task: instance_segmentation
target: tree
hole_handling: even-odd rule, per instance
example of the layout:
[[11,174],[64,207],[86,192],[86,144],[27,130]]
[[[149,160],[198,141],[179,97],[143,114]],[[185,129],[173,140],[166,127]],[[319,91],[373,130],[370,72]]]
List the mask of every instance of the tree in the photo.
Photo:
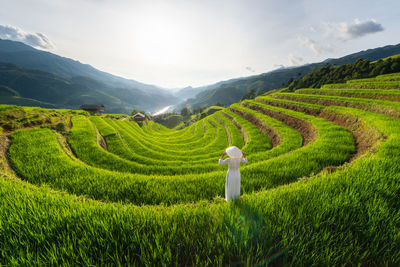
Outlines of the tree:
[[213,105],[216,106],[224,107],[224,103],[223,105],[222,103],[218,101],[219,102],[217,102]]
[[242,99],[240,100],[242,101],[246,99],[252,99],[256,97],[257,95],[256,91],[254,90],[256,89],[251,89],[250,91],[243,95]]
[[294,79],[292,76],[287,82],[287,86],[289,86],[294,80]]
[[190,110],[186,107],[184,107],[181,111],[181,115],[184,116],[189,116],[190,114]]
[[393,57],[384,60],[380,59],[374,62],[363,59],[358,59],[355,63],[336,66],[325,64],[322,68],[316,69],[303,76],[299,77],[291,83],[288,87],[290,91],[302,88],[320,88],[323,84],[336,83],[343,83],[348,80],[362,78],[370,78],[382,74],[387,74],[400,71],[400,58]]
[[197,107],[194,109],[194,113],[197,114],[202,112],[205,108],[203,107],[199,107],[201,106]]

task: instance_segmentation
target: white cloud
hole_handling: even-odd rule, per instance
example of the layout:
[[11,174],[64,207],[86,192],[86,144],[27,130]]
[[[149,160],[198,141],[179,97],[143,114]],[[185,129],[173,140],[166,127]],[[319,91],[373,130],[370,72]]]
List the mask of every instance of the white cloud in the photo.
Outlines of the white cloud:
[[288,59],[290,63],[290,65],[294,66],[299,65],[303,62],[303,58],[296,56],[292,55],[294,54],[289,54]]
[[46,50],[54,48],[54,46],[50,40],[49,41],[48,37],[41,33],[28,33],[17,27],[12,26],[8,25],[0,25],[0,38],[3,39],[7,39],[15,41],[19,41],[39,49],[46,49]]
[[324,53],[331,52],[333,51],[333,48],[329,45],[322,45],[320,44],[316,41],[307,37],[304,37],[302,36],[298,38],[301,46],[306,47],[312,50],[316,55],[320,55]]
[[253,73],[256,71],[252,68],[248,66],[245,68],[245,69]]
[[275,69],[285,68],[286,67],[282,64],[274,64],[273,67]]
[[384,31],[384,29],[380,23],[376,22],[376,20],[372,19],[361,22],[359,19],[355,19],[353,23],[342,22],[340,23],[326,23],[326,35],[336,37],[344,40],[348,40],[358,38],[366,35]]

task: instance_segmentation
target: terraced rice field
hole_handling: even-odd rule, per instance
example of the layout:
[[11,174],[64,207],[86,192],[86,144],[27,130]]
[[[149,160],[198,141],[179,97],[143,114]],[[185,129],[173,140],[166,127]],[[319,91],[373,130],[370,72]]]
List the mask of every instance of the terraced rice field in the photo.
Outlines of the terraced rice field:
[[[400,265],[400,132],[398,96],[400,73],[350,81],[345,84],[326,85],[320,89],[301,89],[293,93],[276,93],[235,104],[179,131],[171,130],[151,121],[142,125],[120,116],[93,116],[53,111],[54,123],[32,125],[16,130],[9,128],[1,129],[0,230],[0,262],[9,265],[142,265],[237,266],[290,265],[294,266],[365,265]],[[236,145],[246,153],[249,163],[241,167],[242,197],[237,201],[228,203],[223,200],[226,168],[217,164],[221,153],[229,145]],[[62,120],[67,126],[65,132],[50,126]],[[0,110],[13,111],[17,107],[1,106]],[[42,114],[50,114],[48,110],[41,109]]]

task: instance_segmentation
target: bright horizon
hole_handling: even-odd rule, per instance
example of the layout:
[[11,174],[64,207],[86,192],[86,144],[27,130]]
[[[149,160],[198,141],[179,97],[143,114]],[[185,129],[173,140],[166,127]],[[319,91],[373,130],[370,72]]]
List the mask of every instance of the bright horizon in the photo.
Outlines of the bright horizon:
[[88,64],[103,71],[141,82],[167,88],[195,87],[210,84],[224,80],[263,73],[285,66],[295,66],[339,57],[363,50],[399,43],[400,29],[400,22],[397,17],[400,6],[400,1],[351,1],[291,1],[242,1],[238,0],[204,1],[151,1],[71,0],[62,0],[58,1],[44,0],[35,1],[27,0],[3,0],[0,16],[0,38],[21,41],[41,49]]

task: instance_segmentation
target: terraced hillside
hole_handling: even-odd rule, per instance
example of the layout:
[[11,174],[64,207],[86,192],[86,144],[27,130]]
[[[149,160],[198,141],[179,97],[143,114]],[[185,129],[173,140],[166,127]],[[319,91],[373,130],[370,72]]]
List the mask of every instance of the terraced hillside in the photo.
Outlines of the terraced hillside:
[[[284,265],[302,266],[319,265],[363,264],[367,266],[400,264],[400,164],[400,108],[398,92],[400,88],[400,73],[350,81],[345,84],[326,85],[319,89],[301,89],[293,93],[276,93],[241,102],[213,114],[182,130],[171,130],[151,121],[141,125],[129,120],[127,116],[90,116],[83,112],[0,106],[1,139],[0,236],[1,263],[21,265],[65,264],[74,265],[207,265],[211,266]],[[230,145],[239,146],[248,156],[248,164],[241,167],[242,196],[238,201],[227,203],[223,200],[226,168],[217,164],[220,154]]]

